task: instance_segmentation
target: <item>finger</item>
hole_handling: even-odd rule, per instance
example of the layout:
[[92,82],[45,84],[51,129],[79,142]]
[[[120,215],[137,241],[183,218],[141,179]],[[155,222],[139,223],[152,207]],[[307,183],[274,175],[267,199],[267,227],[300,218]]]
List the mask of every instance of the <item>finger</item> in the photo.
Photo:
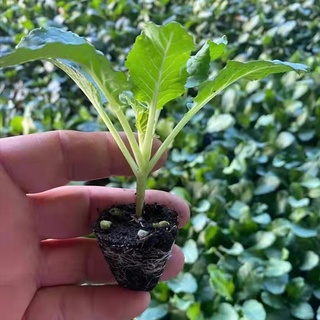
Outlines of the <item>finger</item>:
[[[98,132],[92,132],[88,133],[72,131],[56,131],[51,132],[15,137],[5,138],[0,140],[0,156],[2,164],[5,168],[13,180],[26,192],[32,193],[39,192],[63,185],[67,184],[70,180],[91,180],[113,175],[131,175],[132,172],[128,164],[110,133]],[[124,134],[120,134],[124,142],[128,146],[129,144]],[[159,140],[155,140],[154,149],[160,144]],[[164,159],[163,157],[160,163],[163,163]]]
[[64,319],[67,320],[86,320],[90,319],[101,320],[105,319],[120,320],[126,320],[131,319],[139,315],[146,309],[150,302],[150,294],[143,292],[136,292],[124,289],[117,286],[82,287],[76,286],[60,286],[62,287],[45,288],[38,291],[24,316],[22,320]]
[[[78,239],[58,240],[50,240],[42,242],[41,249],[41,261],[39,267],[39,287],[78,284],[86,283],[101,284],[116,284],[115,280],[105,260],[96,240],[94,239],[76,238]],[[173,245],[172,255],[167,264],[161,279],[167,280],[177,275],[182,270],[184,259],[180,248],[175,245]]]
[[[36,228],[41,239],[45,239],[52,238],[56,239],[71,238],[86,235],[92,232],[92,227],[98,217],[99,213],[106,207],[118,204],[125,204],[135,202],[135,189],[127,189],[87,186],[64,186],[41,193],[28,195],[34,208]],[[145,199],[146,203],[156,203],[165,205],[179,213],[179,226],[182,227],[189,220],[189,208],[185,201],[174,195],[167,192],[152,190],[147,190]]]

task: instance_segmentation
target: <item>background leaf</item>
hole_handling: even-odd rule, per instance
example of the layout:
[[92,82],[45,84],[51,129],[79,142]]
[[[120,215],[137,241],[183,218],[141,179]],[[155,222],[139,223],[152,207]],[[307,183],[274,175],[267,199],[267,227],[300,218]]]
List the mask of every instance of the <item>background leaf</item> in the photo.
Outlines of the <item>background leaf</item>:
[[208,269],[210,276],[210,282],[216,292],[220,295],[224,297],[228,300],[232,300],[232,296],[234,291],[234,286],[232,278],[229,274],[223,271],[216,266],[214,265],[210,265],[209,264]]
[[266,312],[264,309],[263,305],[259,302],[255,300],[249,300],[245,302],[242,308],[243,313],[246,320],[265,320],[266,318]]

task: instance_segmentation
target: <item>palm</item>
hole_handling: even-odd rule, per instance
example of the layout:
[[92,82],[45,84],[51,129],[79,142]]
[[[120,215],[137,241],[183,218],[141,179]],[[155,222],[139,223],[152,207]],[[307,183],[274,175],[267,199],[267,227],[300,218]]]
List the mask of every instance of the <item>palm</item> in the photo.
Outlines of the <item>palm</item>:
[[[78,286],[82,283],[110,283],[114,282],[101,254],[95,240],[81,237],[91,232],[92,222],[96,219],[99,209],[117,202],[126,203],[134,201],[134,191],[96,187],[79,187],[63,186],[70,180],[94,179],[112,174],[129,175],[130,171],[115,144],[102,133],[83,134],[72,132],[42,134],[16,138],[2,139],[0,144],[0,253],[2,257],[0,264],[0,307],[2,318],[10,320],[34,320],[59,318],[67,320],[106,319],[106,314],[111,319],[129,319],[141,313],[148,306],[149,294],[141,292],[134,292],[115,286]],[[166,193],[149,192],[146,199],[150,202],[161,202],[175,208],[181,213],[180,224],[185,223],[189,211],[184,203]],[[172,259],[168,264],[164,278],[172,277],[179,271],[183,262],[181,253],[176,246]]]

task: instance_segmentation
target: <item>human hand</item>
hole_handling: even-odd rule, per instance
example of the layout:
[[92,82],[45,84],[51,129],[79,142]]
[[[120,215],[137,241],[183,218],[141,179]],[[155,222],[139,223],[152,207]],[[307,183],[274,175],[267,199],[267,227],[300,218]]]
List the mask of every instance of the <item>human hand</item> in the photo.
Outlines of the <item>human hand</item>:
[[[131,319],[144,311],[150,300],[149,293],[129,291],[114,284],[114,279],[95,240],[81,237],[92,232],[92,226],[98,215],[98,210],[114,204],[135,202],[134,190],[127,190],[103,187],[65,186],[70,181],[96,179],[112,175],[130,175],[130,169],[110,135],[106,133],[84,133],[68,131],[57,131],[52,132],[0,139],[0,309],[1,319],[12,320],[48,320],[53,319],[74,320]],[[183,201],[169,193],[158,191],[147,191],[146,203],[162,203],[176,210],[179,214],[180,227],[185,224],[189,216],[189,209]],[[163,275],[163,280],[173,277],[181,270],[183,263],[183,255],[176,245]],[[79,286],[83,283],[108,284],[97,286]]]

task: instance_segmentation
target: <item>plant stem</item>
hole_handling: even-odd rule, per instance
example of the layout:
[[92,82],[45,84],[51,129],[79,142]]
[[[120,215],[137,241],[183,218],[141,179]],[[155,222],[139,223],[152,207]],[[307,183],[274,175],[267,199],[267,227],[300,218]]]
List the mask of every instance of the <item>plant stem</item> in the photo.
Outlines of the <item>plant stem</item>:
[[138,166],[125,145],[118,132],[114,126],[112,122],[108,116],[105,112],[100,104],[96,103],[93,101],[91,101],[93,104],[98,113],[106,125],[109,131],[112,135],[121,151],[126,159],[132,170],[135,176],[137,176],[138,172]]
[[115,111],[115,113],[127,137],[131,148],[135,158],[136,162],[139,166],[141,165],[143,161],[141,152],[135,136],[133,132],[127,119],[121,109],[117,111]]
[[145,172],[140,172],[136,177],[136,206],[135,217],[139,220],[142,216],[144,204],[146,187],[147,180],[148,174],[143,173]]
[[142,150],[142,156],[144,160],[149,161],[151,154],[152,143],[155,129],[156,111],[156,106],[153,102],[150,107],[150,112],[149,112],[147,125],[146,132],[143,138]]
[[[110,107],[117,117],[128,139],[131,148],[134,155],[135,159],[138,164],[142,162],[142,155],[135,137],[133,132],[128,121],[123,112],[121,108],[121,105],[111,96],[109,94],[105,87],[101,82],[99,78],[92,74],[93,79],[97,82],[96,83],[105,96],[109,101],[109,105]],[[120,145],[118,145],[122,152],[124,152],[123,151]],[[107,117],[106,113],[102,110],[102,113],[106,115]]]
[[150,107],[150,111],[148,117],[148,121],[145,135],[139,134],[139,141],[142,158],[142,162],[138,163],[139,172],[136,176],[137,181],[136,192],[136,210],[135,215],[137,219],[141,218],[143,210],[144,205],[145,193],[147,178],[150,172],[149,167],[149,163],[151,155],[154,134],[155,132],[155,128],[160,111],[156,107],[156,103],[153,103]]
[[198,104],[194,106],[187,112],[174,128],[164,141],[160,147],[152,158],[149,162],[148,169],[150,173],[152,169],[156,164],[164,153],[169,147],[172,142],[178,134],[183,128],[191,119],[207,102],[208,101],[205,101],[200,104]]

